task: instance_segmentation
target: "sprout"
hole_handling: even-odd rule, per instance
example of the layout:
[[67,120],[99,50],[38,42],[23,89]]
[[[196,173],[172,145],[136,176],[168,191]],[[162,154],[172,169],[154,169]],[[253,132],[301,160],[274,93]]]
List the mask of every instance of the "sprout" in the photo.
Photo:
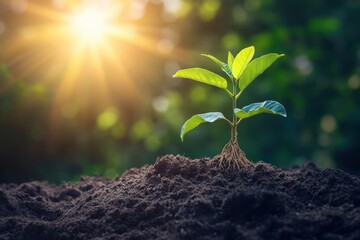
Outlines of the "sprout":
[[272,100],[267,100],[263,102],[253,103],[242,108],[237,108],[237,100],[243,92],[252,82],[255,78],[261,74],[279,58],[285,55],[272,53],[267,54],[253,60],[255,49],[252,45],[240,51],[235,58],[229,51],[227,64],[210,55],[202,54],[202,56],[207,57],[218,65],[226,74],[230,81],[215,73],[202,68],[192,68],[179,70],[173,77],[184,78],[200,82],[217,87],[224,90],[232,99],[232,119],[228,119],[220,112],[211,112],[194,115],[183,124],[180,134],[181,141],[183,141],[185,134],[192,130],[203,123],[210,122],[214,122],[218,120],[225,120],[231,127],[231,139],[224,147],[220,156],[219,167],[222,169],[237,170],[243,167],[247,167],[252,164],[246,157],[244,153],[239,147],[237,137],[237,127],[242,120],[262,113],[266,113],[278,115],[286,117],[286,110],[280,103]]

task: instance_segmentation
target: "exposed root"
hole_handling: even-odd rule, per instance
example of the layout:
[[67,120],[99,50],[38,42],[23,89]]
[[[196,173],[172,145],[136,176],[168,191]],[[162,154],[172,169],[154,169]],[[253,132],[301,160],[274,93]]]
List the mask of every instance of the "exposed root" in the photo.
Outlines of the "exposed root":
[[223,170],[236,171],[237,171],[244,168],[248,168],[253,164],[246,158],[245,154],[240,148],[236,137],[234,137],[224,147],[221,154],[217,156],[213,159],[216,163],[217,167]]

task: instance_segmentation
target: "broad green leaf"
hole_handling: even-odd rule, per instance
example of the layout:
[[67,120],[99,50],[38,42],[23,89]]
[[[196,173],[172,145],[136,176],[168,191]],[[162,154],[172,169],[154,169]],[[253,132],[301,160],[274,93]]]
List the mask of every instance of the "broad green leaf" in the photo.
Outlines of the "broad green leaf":
[[249,47],[244,49],[239,52],[235,58],[233,62],[232,68],[233,76],[238,80],[247,66],[253,57],[255,52],[255,48],[252,46]]
[[227,63],[230,68],[231,70],[233,65],[234,59],[234,57],[230,51],[228,53],[228,58]]
[[214,62],[219,66],[220,66],[220,67],[231,79],[232,73],[230,67],[225,63],[221,61],[214,57],[215,56],[204,54],[200,54],[203,56],[208,58]]
[[185,69],[177,71],[173,77],[185,78],[215,86],[223,89],[227,89],[227,80],[222,77],[208,70],[200,68],[188,68],[190,69]]
[[226,119],[222,113],[218,112],[210,112],[208,113],[198,114],[193,116],[185,122],[183,126],[182,127],[180,135],[181,140],[183,141],[184,135],[190,131],[195,128],[199,125],[206,122],[213,122],[220,119]]
[[286,111],[283,105],[276,101],[268,100],[266,101],[257,103],[253,103],[244,107],[241,109],[236,108],[234,111],[237,117],[242,120],[243,119],[251,117],[258,114],[265,113],[280,115],[284,117],[286,117]]
[[243,90],[258,76],[264,72],[267,68],[271,66],[273,62],[274,62],[279,58],[286,55],[280,54],[270,53],[257,58],[250,62],[244,71],[242,75],[240,80],[239,87],[242,91]]

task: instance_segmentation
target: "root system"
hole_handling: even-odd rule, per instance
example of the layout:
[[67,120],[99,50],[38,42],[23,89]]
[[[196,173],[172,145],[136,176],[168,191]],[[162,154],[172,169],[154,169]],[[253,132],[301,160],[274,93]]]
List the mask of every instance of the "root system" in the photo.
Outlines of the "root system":
[[238,142],[236,137],[232,137],[232,138],[224,147],[221,154],[219,155],[214,158],[215,162],[219,169],[233,171],[237,171],[243,168],[249,168],[252,164],[246,157],[245,153],[240,149]]

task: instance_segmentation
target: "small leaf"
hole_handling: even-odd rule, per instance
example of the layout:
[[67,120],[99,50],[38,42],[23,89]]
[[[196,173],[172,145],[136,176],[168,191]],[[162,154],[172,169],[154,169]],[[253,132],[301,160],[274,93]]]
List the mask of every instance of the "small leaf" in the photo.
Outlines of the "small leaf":
[[213,122],[220,119],[226,119],[222,113],[218,112],[211,112],[207,113],[199,114],[193,116],[185,122],[181,129],[180,136],[180,137],[183,142],[184,135],[190,131],[195,128],[199,125],[205,122]]
[[286,117],[286,111],[283,105],[276,101],[268,100],[266,101],[257,103],[253,103],[244,107],[241,109],[236,108],[234,111],[237,117],[242,120],[243,119],[247,118],[263,113],[267,113],[271,114],[280,115],[284,117]]
[[280,54],[270,53],[257,58],[250,62],[244,71],[241,77],[239,85],[240,89],[243,90],[258,76],[261,74],[269,67],[279,58],[286,55]]
[[223,89],[227,89],[227,80],[222,77],[208,70],[200,68],[188,68],[190,69],[185,69],[177,71],[173,77],[176,77],[185,78],[215,86]]
[[233,65],[234,59],[234,57],[230,51],[228,53],[228,58],[227,63],[230,68],[231,70]]
[[253,57],[253,56],[255,52],[255,48],[252,46],[249,47],[244,49],[239,52],[235,58],[233,62],[232,68],[233,76],[237,79],[239,79],[246,67]]
[[204,54],[200,54],[203,56],[208,58],[217,64],[231,79],[232,73],[230,67],[225,63],[221,61],[214,57],[215,56]]

